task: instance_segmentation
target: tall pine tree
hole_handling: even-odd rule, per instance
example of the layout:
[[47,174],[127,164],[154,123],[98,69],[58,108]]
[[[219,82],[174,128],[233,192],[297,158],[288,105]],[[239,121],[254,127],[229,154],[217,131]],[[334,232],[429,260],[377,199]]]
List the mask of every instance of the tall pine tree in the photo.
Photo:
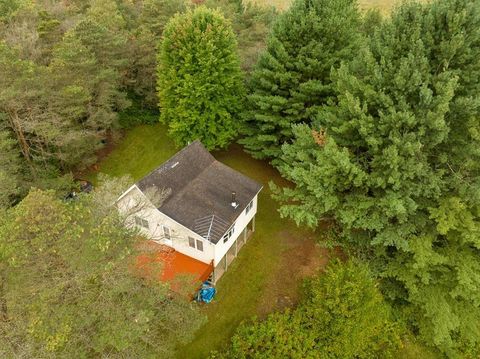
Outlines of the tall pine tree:
[[437,347],[450,356],[467,355],[476,356],[480,341],[480,241],[480,184],[479,179],[480,87],[476,80],[480,66],[480,11],[475,1],[451,0],[424,5],[411,3],[403,6],[387,21],[374,32],[369,49],[365,49],[348,65],[343,66],[334,74],[339,105],[322,108],[313,126],[299,125],[294,128],[295,142],[283,147],[281,173],[296,184],[295,189],[284,189],[278,196],[284,203],[281,213],[298,221],[315,227],[321,217],[332,216],[343,226],[346,236],[357,246],[364,246],[375,255],[373,259],[383,280],[385,293],[401,308],[407,320],[426,342]]
[[331,69],[339,66],[341,61],[350,59],[355,53],[360,41],[359,34],[360,21],[355,0],[296,0],[288,11],[281,15],[275,23],[267,41],[267,47],[253,72],[250,83],[251,92],[248,98],[248,109],[245,115],[245,125],[242,130],[246,137],[240,141],[254,157],[277,159],[280,154],[282,144],[291,140],[293,136],[291,128],[292,124],[309,122],[320,107],[333,99],[334,91],[330,77]]

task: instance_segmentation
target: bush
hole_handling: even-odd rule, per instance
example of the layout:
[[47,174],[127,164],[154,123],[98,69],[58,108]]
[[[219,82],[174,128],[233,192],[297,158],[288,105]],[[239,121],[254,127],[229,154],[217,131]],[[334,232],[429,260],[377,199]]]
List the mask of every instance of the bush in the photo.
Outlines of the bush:
[[232,344],[228,353],[213,355],[228,358],[362,358],[392,358],[400,346],[400,328],[393,320],[388,306],[377,288],[377,284],[372,278],[366,265],[355,260],[345,263],[335,262],[330,265],[324,274],[319,274],[307,281],[305,288],[306,297],[296,310],[272,314],[265,320],[241,325],[232,339]]

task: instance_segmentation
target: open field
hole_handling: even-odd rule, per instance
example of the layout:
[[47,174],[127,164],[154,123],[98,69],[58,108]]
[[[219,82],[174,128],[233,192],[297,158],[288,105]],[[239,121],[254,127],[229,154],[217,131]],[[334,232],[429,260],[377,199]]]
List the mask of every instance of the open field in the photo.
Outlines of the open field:
[[[403,0],[359,0],[359,5],[362,10],[373,8],[377,8],[384,14],[388,14],[395,5],[400,4]],[[292,1],[293,0],[246,0],[251,1],[261,5],[274,6],[279,10],[283,10],[287,8]]]

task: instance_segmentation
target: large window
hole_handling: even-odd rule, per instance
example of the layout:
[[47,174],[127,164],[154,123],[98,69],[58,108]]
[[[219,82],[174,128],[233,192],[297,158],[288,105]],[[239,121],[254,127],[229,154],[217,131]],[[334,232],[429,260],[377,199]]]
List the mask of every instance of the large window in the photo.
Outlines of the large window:
[[146,220],[138,216],[135,216],[135,224],[138,226],[140,226],[147,229],[149,228],[149,222]]
[[203,252],[203,242],[201,240],[195,239],[191,237],[188,237],[189,242],[189,246]]
[[253,199],[247,206],[245,210],[245,214],[248,214],[251,209],[252,209],[253,205]]
[[171,238],[171,236],[170,229],[168,227],[164,226],[163,227],[164,237],[168,240],[172,239]]

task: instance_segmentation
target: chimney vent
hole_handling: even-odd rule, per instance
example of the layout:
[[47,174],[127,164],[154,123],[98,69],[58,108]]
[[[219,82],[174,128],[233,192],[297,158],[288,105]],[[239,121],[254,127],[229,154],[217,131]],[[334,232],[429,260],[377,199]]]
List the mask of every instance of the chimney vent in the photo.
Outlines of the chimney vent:
[[231,205],[233,208],[237,208],[239,204],[236,200],[236,192],[234,191],[232,191],[231,196]]

